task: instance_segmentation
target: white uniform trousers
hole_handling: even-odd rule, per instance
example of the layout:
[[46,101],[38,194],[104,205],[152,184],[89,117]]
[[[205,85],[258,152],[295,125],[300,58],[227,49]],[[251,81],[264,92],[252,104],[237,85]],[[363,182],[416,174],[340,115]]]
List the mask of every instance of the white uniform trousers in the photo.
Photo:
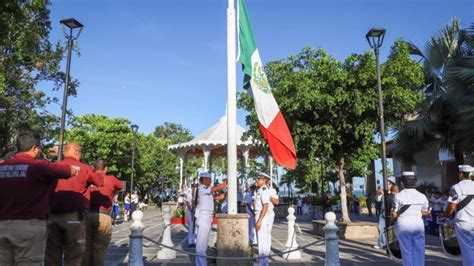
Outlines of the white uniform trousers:
[[272,210],[271,213],[267,213],[269,219],[270,227],[270,236],[271,238],[271,234],[274,222],[275,216],[275,214]]
[[[268,216],[262,220],[261,228],[257,231],[258,237],[258,245],[259,257],[262,256],[267,256],[270,254],[271,246],[271,225],[269,217]],[[259,259],[259,265],[262,266],[267,266],[269,262],[269,258],[267,257],[268,258]],[[259,213],[258,215],[257,213],[256,218],[258,221]]]
[[195,232],[193,233],[194,226],[194,222],[192,212],[188,209],[186,209],[187,220],[188,228],[188,236],[187,240],[188,244],[195,244],[196,242],[196,237]]
[[206,253],[208,245],[208,241],[212,225],[213,211],[206,212],[208,211],[200,211],[197,217],[197,223],[196,225],[198,230],[197,234],[196,249],[196,253],[201,256],[196,256],[196,265],[201,266],[207,266],[207,258],[202,256],[207,256]]
[[459,221],[455,223],[455,229],[456,237],[460,247],[462,256],[463,266],[474,266],[474,223],[464,222]]
[[255,228],[255,217],[250,213],[248,213],[249,221],[249,242],[253,244],[256,244],[257,242],[255,238],[255,233],[256,235]]
[[398,239],[402,256],[402,261],[404,266],[421,266],[425,265],[425,237],[424,226],[423,222],[421,218],[413,218],[411,219],[399,219],[396,226]]

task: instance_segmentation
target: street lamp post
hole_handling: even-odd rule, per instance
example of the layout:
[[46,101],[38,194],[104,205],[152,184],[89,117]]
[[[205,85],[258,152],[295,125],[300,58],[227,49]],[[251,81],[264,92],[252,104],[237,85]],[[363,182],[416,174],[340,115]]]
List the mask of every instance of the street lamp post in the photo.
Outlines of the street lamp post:
[[[67,47],[68,52],[67,57],[66,75],[65,79],[62,109],[61,117],[59,142],[58,157],[58,161],[62,160],[63,156],[64,137],[65,129],[65,124],[67,109],[67,100],[69,88],[70,75],[71,57],[72,49],[74,40],[78,38],[83,28],[83,24],[82,24],[73,18],[65,19],[60,21],[63,32],[65,36],[68,40]],[[73,30],[78,29],[77,33],[74,37]],[[69,33],[66,28],[69,28]]]
[[135,157],[136,139],[136,134],[138,130],[138,125],[132,123],[131,128],[133,134],[132,149],[132,168],[131,179],[130,190],[130,194],[134,193],[133,192],[133,182],[136,171],[135,170]]
[[366,35],[366,38],[369,43],[370,47],[374,49],[374,53],[376,57],[376,67],[377,85],[378,91],[379,113],[380,132],[381,144],[382,165],[382,169],[384,194],[382,205],[385,211],[385,230],[387,230],[389,223],[389,211],[387,207],[387,203],[386,198],[388,194],[387,172],[386,157],[386,151],[384,118],[383,97],[381,85],[379,54],[385,35],[386,30],[383,28],[371,28]]

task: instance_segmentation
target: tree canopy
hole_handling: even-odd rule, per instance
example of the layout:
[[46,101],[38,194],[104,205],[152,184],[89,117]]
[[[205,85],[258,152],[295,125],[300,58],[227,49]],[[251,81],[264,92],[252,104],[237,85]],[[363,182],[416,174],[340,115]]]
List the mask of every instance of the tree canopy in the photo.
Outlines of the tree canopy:
[[[133,134],[130,128],[131,122],[123,118],[110,118],[103,115],[88,114],[73,119],[72,126],[67,132],[66,136],[68,142],[73,142],[77,143],[82,147],[83,161],[90,164],[99,158],[107,160],[109,172],[130,183],[133,136]],[[176,186],[179,182],[179,173],[175,170],[179,163],[179,158],[168,150],[168,146],[177,140],[172,138],[179,133],[190,131],[178,124],[174,124],[175,131],[167,129],[169,134],[159,138],[154,134],[145,135],[141,133],[137,133],[136,138],[136,161],[135,165],[136,173],[134,183],[141,191],[144,196],[153,188],[158,188],[159,178],[166,177],[166,183]],[[192,157],[190,162],[186,168],[185,177],[196,173],[196,169],[200,164],[196,165],[197,159]],[[157,127],[167,128],[166,124]]]
[[[267,63],[266,68],[274,95],[293,135],[299,160],[307,160],[313,163],[318,157],[338,170],[341,192],[342,207],[345,208],[345,173],[362,174],[367,173],[367,164],[377,156],[379,151],[373,135],[378,131],[378,108],[375,69],[375,59],[372,53],[352,54],[341,63],[321,49],[317,50],[307,47],[298,54],[278,61]],[[418,103],[422,100],[422,95],[416,90],[423,83],[423,73],[420,66],[410,58],[407,45],[402,40],[397,40],[392,47],[388,60],[382,66],[382,84],[387,126],[391,127],[402,123],[405,115],[413,112]],[[252,100],[246,93],[240,93],[239,105],[251,113],[246,119],[253,137],[262,141]],[[309,167],[308,174],[315,175],[314,168]],[[346,209],[343,220],[349,221]],[[308,167],[312,163],[300,163],[301,166]],[[301,176],[297,178],[306,180]]]
[[[43,84],[53,90],[59,89],[63,84],[65,73],[60,70],[60,64],[64,50],[60,43],[53,44],[49,39],[49,33],[51,29],[51,24],[49,16],[49,1],[39,0],[5,0],[0,2],[0,113],[0,148],[0,157],[10,145],[10,140],[14,138],[19,130],[28,129],[42,132],[44,138],[51,141],[58,133],[58,118],[54,115],[49,113],[45,108],[49,103],[57,102],[57,99],[48,97],[46,93],[38,89],[38,84]],[[70,90],[74,94],[77,81],[72,81]]]
[[419,90],[425,96],[424,100],[417,108],[416,117],[399,127],[397,139],[396,156],[408,163],[416,163],[413,155],[422,150],[428,145],[435,145],[442,149],[450,151],[454,156],[457,164],[464,164],[464,155],[474,153],[474,138],[472,133],[474,118],[473,112],[474,94],[474,25],[467,29],[461,29],[459,20],[455,19],[432,37],[425,45],[423,50],[413,44],[407,43],[410,53],[420,59],[426,79]]

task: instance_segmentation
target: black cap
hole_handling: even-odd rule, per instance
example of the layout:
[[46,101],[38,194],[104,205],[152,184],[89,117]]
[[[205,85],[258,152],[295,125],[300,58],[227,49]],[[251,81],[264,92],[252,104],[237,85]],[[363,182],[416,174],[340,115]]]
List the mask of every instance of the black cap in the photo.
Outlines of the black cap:
[[401,180],[402,183],[405,188],[414,188],[416,187],[417,177],[416,179],[415,175],[402,175]]
[[40,134],[30,131],[23,131],[21,132],[20,132],[17,138],[17,150],[20,152],[28,151],[34,146],[41,148]]

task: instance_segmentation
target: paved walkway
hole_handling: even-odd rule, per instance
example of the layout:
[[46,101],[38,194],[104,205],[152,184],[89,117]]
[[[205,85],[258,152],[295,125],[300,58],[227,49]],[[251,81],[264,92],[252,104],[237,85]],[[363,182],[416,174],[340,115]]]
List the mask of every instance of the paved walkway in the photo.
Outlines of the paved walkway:
[[[344,240],[340,240],[340,253],[341,265],[401,265],[388,258],[382,250],[377,250],[372,247],[377,239],[366,239],[362,241]],[[128,259],[128,249],[130,229],[131,222],[127,222],[114,226],[112,241],[110,244],[107,257],[105,263],[107,265],[127,265]],[[272,257],[270,265],[324,265],[325,249],[324,243],[312,246],[303,250],[301,260],[296,262],[291,262],[287,261],[281,257]],[[177,253],[177,258],[171,261],[158,261],[156,255],[160,247],[145,240],[144,243],[143,253],[145,265],[193,265],[195,260],[195,256],[191,256],[181,253]],[[430,265],[439,266],[446,265],[454,266],[461,265],[461,263],[450,260],[443,254],[437,237],[427,236],[426,241],[426,265]],[[158,239],[163,229],[163,221],[160,210],[149,210],[144,213],[143,222],[145,226],[144,234],[153,239]],[[287,225],[286,220],[277,220],[272,231],[272,252],[277,253],[284,250],[287,236]],[[316,241],[317,237],[313,234],[312,225],[306,217],[298,217],[297,221],[300,225],[302,230],[302,235],[297,235],[297,241],[300,246]],[[184,225],[172,225],[172,239],[176,248],[191,252],[195,252],[194,248],[188,248],[186,243],[187,229]],[[211,233],[211,242],[215,237],[215,231]],[[212,249],[208,251],[212,254]],[[213,265],[212,260],[209,265]],[[371,219],[363,218],[365,220]]]

